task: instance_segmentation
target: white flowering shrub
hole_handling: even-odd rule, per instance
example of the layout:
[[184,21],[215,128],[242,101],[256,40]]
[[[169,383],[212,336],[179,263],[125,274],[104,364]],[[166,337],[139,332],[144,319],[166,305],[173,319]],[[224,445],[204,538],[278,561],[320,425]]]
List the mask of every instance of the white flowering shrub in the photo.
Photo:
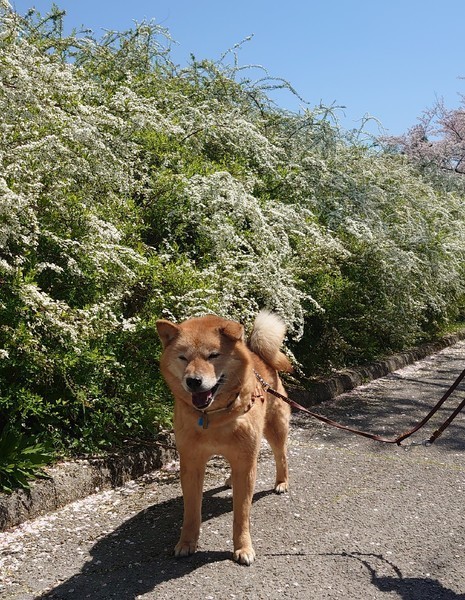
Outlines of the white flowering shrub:
[[181,70],[170,62],[168,33],[150,22],[139,25],[131,32],[107,34],[100,42],[81,36],[62,38],[61,13],[55,7],[49,17],[20,17],[2,0],[0,32],[0,316],[0,417],[24,439],[53,442],[57,451],[93,451],[156,432],[169,421],[170,404],[156,365],[160,349],[153,322],[160,316],[178,320],[212,311],[249,324],[262,306],[278,312],[288,324],[288,347],[308,373],[318,373],[403,348],[435,335],[464,314],[465,214],[461,191],[418,172],[408,159],[347,142],[323,107],[296,115],[277,109],[265,94],[268,87],[285,84],[266,78],[254,84],[236,64],[195,61]]
[[124,380],[126,367],[119,359],[117,347],[137,334],[138,318],[125,318],[124,307],[129,291],[139,280],[148,263],[147,256],[137,248],[140,225],[134,199],[141,189],[143,170],[138,164],[138,146],[135,135],[148,119],[153,129],[163,120],[129,89],[122,87],[106,103],[102,101],[102,87],[81,69],[61,61],[55,53],[49,54],[28,39],[26,23],[9,10],[4,9],[0,44],[0,70],[3,92],[0,98],[1,113],[0,244],[1,317],[0,336],[2,349],[0,414],[34,432],[49,433],[60,448],[64,438],[77,447],[94,444],[95,431],[114,428],[115,415],[131,426],[136,419],[127,403],[130,394],[124,389],[108,391],[113,400],[109,410],[105,388]]
[[327,310],[315,325],[306,327],[306,335],[321,331],[322,322],[326,322],[322,351],[330,364],[363,359],[410,346],[437,334],[448,322],[463,319],[463,271],[465,263],[465,215],[462,198],[455,194],[445,192],[424,180],[405,157],[371,153],[363,148],[341,147],[326,163],[326,168],[315,185],[316,201],[312,208],[318,212],[321,221],[334,231],[347,252],[346,259],[340,260],[329,284],[312,286],[314,297]]

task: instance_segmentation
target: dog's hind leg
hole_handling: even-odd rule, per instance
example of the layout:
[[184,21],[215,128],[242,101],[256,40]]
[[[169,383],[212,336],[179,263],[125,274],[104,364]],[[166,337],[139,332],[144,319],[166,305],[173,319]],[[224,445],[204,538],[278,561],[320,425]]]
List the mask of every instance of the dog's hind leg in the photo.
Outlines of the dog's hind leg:
[[[224,483],[224,486],[228,488],[232,488],[232,476],[231,472],[230,472],[229,476],[226,479]],[[231,466],[229,463],[229,467],[230,471],[231,471]]]
[[287,442],[289,427],[290,410],[287,404],[281,403],[281,405],[275,405],[272,409],[271,414],[267,414],[267,420],[264,431],[264,435],[271,447],[274,455],[276,467],[276,477],[274,491],[279,494],[288,491],[289,483],[287,451]]

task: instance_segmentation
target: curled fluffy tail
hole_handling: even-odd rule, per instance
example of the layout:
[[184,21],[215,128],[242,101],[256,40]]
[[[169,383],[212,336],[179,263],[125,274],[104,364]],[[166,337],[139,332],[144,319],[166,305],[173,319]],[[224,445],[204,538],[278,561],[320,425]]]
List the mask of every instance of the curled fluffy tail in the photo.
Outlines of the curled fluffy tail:
[[277,371],[284,371],[291,372],[293,369],[289,360],[280,350],[286,331],[286,326],[283,320],[275,314],[265,311],[261,311],[257,316],[248,342],[249,348],[258,355],[269,365]]

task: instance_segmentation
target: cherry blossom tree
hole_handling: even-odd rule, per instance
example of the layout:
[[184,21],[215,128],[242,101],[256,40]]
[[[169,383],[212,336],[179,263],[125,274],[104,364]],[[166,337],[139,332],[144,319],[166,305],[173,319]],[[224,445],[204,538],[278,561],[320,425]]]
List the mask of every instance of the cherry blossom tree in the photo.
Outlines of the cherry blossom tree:
[[461,94],[461,103],[458,108],[450,109],[446,107],[443,100],[438,100],[432,107],[424,112],[418,123],[401,136],[384,138],[384,142],[389,146],[410,157],[423,166],[436,166],[442,170],[461,175],[465,174],[465,96]]

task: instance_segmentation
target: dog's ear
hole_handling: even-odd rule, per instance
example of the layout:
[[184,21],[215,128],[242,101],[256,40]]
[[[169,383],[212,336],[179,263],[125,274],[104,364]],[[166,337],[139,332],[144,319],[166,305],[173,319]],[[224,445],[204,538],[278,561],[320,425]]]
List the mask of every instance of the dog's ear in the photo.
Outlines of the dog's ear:
[[233,321],[225,321],[225,324],[219,328],[220,334],[224,335],[233,341],[245,341],[244,328],[240,323]]
[[178,336],[179,332],[179,327],[175,324],[167,320],[162,319],[156,321],[156,325],[158,333],[162,343],[163,348],[165,348]]

